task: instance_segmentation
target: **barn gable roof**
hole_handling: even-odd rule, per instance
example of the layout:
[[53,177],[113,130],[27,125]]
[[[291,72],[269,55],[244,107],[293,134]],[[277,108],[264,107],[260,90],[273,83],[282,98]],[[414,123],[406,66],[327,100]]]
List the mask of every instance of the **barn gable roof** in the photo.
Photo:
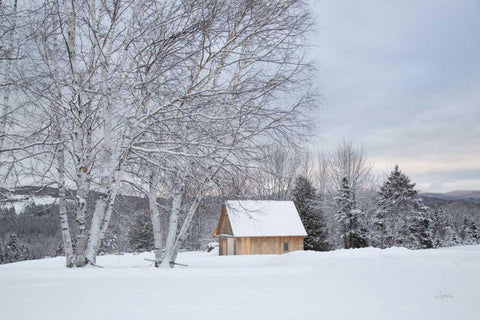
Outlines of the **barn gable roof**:
[[225,202],[225,207],[232,229],[234,237],[254,237],[277,236],[307,236],[306,232],[293,202],[291,201],[267,201],[245,200],[231,200]]

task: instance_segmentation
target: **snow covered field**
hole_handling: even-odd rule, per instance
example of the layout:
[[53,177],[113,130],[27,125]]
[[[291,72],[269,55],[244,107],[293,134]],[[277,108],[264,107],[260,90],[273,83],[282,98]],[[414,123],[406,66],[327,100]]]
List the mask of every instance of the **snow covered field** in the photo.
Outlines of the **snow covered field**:
[[154,269],[144,258],[152,258],[153,254],[110,256],[98,257],[98,263],[106,268],[64,269],[62,258],[56,258],[22,262],[0,266],[0,319],[211,319],[383,319],[456,319],[480,319],[480,245],[442,249],[411,251],[400,248],[343,250],[323,253],[307,252],[295,252],[279,256],[237,256],[221,257],[202,252],[181,253],[177,261],[190,266],[168,270]]

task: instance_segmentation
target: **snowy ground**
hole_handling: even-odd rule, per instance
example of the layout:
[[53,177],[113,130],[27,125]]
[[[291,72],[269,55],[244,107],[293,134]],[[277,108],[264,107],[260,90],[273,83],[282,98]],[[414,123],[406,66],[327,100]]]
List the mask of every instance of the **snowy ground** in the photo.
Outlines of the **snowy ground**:
[[144,257],[152,258],[152,254],[99,257],[98,263],[106,268],[64,269],[62,258],[29,261],[0,266],[0,319],[177,319],[243,319],[403,319],[480,319],[480,245],[445,249],[413,251],[397,248],[384,250],[374,249],[343,250],[323,253],[297,252],[279,256],[239,256],[221,257],[199,252],[182,253],[177,262],[189,264],[188,268],[166,270],[154,269]]

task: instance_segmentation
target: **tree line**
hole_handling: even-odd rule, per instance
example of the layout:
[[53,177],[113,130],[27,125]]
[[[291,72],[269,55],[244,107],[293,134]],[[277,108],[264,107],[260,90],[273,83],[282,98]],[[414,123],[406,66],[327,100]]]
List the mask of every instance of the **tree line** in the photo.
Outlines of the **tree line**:
[[[346,248],[403,246],[412,249],[450,246],[479,243],[480,204],[461,201],[424,199],[424,203],[407,175],[396,166],[384,180],[377,179],[370,169],[356,170],[370,175],[356,180],[364,182],[353,187],[346,176],[338,180],[336,172],[350,172],[333,166],[340,163],[351,163],[331,159],[341,154],[352,153],[346,159],[365,158],[361,162],[370,167],[363,149],[353,147],[352,143],[341,143],[334,152],[319,154],[316,159],[299,150],[271,147],[264,149],[265,156],[246,174],[237,173],[233,179],[223,179],[222,193],[205,197],[192,220],[188,234],[181,248],[187,250],[205,250],[209,242],[213,241],[209,234],[217,222],[222,202],[228,199],[264,199],[293,200],[296,204],[308,233],[305,243],[305,249],[322,251]],[[3,258],[3,262],[65,254],[59,233],[52,236],[58,229],[58,203],[50,206],[27,207],[21,214],[10,209],[0,211],[0,246],[5,250],[12,232],[19,232],[17,243],[28,248],[21,254],[9,254],[9,258]],[[137,197],[119,194],[110,226],[99,250],[99,254],[154,250],[154,237],[148,196],[139,192]],[[169,218],[169,198],[157,198],[157,204],[162,217],[162,223],[167,225]],[[90,195],[87,211],[91,217],[95,208],[96,195]],[[68,199],[70,215],[69,220],[74,221],[74,199]],[[179,214],[180,226],[186,217],[186,207]],[[51,189],[47,194],[56,198],[55,190]],[[87,228],[92,220],[87,219]]]
[[[331,187],[319,192],[314,187],[315,174],[300,176],[296,178],[290,195],[297,207],[308,234],[305,240],[305,249],[322,251],[338,248],[350,248],[373,247],[384,248],[396,246],[412,249],[421,249],[480,243],[480,231],[477,225],[480,219],[480,210],[477,206],[470,211],[457,214],[466,206],[456,202],[451,205],[427,206],[423,202],[409,177],[396,166],[384,181],[377,182],[366,159],[363,149],[355,149],[352,144],[344,142],[338,146],[336,151],[329,156],[337,159],[322,160],[330,173],[321,175],[324,179],[327,175]],[[318,185],[325,186],[324,181]]]

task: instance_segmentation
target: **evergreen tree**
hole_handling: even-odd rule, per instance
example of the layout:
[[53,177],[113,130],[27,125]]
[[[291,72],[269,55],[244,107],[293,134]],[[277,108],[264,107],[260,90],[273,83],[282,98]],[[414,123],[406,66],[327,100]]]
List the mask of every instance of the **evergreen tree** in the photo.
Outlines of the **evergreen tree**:
[[340,226],[341,234],[344,244],[344,249],[366,247],[367,243],[364,231],[366,231],[362,227],[362,212],[356,209],[352,191],[349,183],[348,178],[344,177],[341,184],[341,188],[338,195],[335,199],[338,208],[336,218]]
[[26,260],[30,259],[31,255],[30,249],[25,245],[19,242],[17,237],[15,233],[13,233],[5,240],[5,249],[4,258],[7,263]]
[[453,246],[457,244],[457,238],[456,233],[452,224],[450,216],[447,214],[444,208],[440,207],[435,210],[432,215],[432,234],[433,244],[435,248]]
[[479,242],[480,236],[478,227],[477,226],[474,220],[467,216],[465,216],[461,230],[462,239],[463,244],[467,244],[467,245],[480,243]]
[[378,207],[374,220],[374,225],[376,228],[375,241],[375,245],[383,248],[396,245],[414,249],[423,248],[429,248],[433,247],[431,230],[432,226],[428,208],[423,205],[421,200],[417,198],[417,190],[415,190],[415,184],[410,181],[409,177],[402,173],[396,164],[394,169],[380,188],[379,193]]
[[411,210],[411,218],[406,220],[411,220],[410,235],[410,241],[406,245],[411,248],[418,249],[422,249],[433,248],[432,219],[431,220],[430,208],[425,206],[421,206],[416,210]]
[[306,231],[307,235],[304,240],[304,247],[306,250],[325,251],[330,249],[327,241],[328,232],[324,218],[322,213],[319,209],[316,199],[315,189],[307,178],[301,176],[296,179],[294,188],[292,191],[292,197]]
[[153,229],[150,218],[146,214],[142,213],[137,216],[134,223],[130,228],[128,234],[128,240],[129,246],[132,250],[137,251],[148,251],[154,249],[153,234]]

